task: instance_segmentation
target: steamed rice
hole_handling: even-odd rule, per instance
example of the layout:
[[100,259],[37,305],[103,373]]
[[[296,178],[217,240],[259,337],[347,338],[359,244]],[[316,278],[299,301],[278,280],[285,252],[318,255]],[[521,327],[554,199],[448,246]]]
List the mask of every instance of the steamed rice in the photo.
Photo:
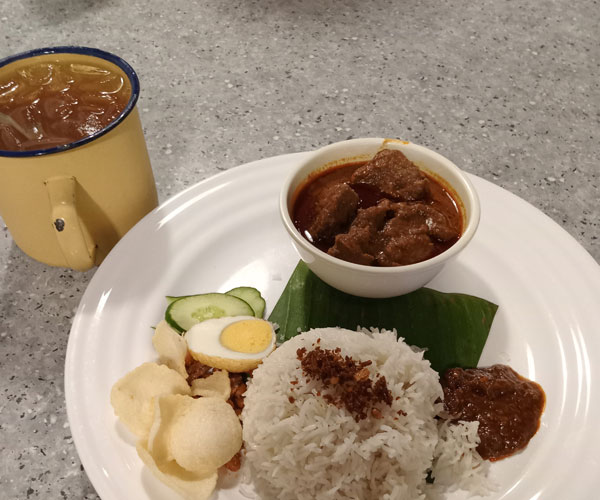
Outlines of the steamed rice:
[[[478,444],[477,423],[465,423],[449,426],[434,418],[443,410],[440,401],[443,395],[438,375],[423,358],[422,352],[416,352],[390,331],[357,332],[335,328],[313,329],[284,343],[255,370],[245,395],[245,406],[242,414],[246,459],[256,491],[262,499],[352,499],[373,500],[424,499],[457,486],[477,493],[484,489],[485,467],[475,448]],[[347,410],[327,403],[317,392],[323,390],[322,383],[314,380],[307,382],[296,354],[297,348],[306,347],[310,351],[318,338],[323,349],[341,348],[341,356],[350,356],[357,361],[373,361],[369,368],[372,380],[376,372],[384,376],[393,397],[392,406],[376,405],[383,415],[381,419],[368,418],[357,422]],[[435,479],[434,487],[425,481],[429,470]]]

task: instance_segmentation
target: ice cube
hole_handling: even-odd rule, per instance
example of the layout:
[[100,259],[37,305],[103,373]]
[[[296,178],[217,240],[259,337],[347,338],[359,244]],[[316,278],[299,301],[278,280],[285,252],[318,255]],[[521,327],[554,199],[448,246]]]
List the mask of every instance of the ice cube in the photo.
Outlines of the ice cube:
[[28,86],[34,88],[46,85],[52,80],[54,72],[54,68],[52,64],[33,64],[20,69],[17,72],[22,79],[23,83]]

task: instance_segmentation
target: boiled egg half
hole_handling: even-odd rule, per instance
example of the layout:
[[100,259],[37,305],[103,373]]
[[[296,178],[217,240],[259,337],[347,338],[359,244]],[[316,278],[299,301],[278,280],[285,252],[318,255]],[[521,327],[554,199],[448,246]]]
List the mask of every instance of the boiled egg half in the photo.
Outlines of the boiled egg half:
[[265,357],[271,353],[275,347],[275,333],[272,325],[268,321],[250,316],[234,316],[209,319],[196,324],[187,331],[184,337],[191,355],[194,359],[214,368],[226,370],[230,372],[245,372],[255,369]]

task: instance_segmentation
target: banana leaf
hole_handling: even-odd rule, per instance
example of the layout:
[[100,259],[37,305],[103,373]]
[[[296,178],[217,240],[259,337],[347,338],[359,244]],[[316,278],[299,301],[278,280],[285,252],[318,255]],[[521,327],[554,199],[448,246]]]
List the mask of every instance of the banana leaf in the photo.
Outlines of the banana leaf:
[[326,284],[310,271],[304,263],[300,262],[295,269],[268,320],[279,325],[277,340],[281,343],[310,328],[327,327],[340,327],[354,330],[358,327],[396,329],[398,337],[404,338],[406,343],[425,349],[424,357],[430,361],[432,368],[441,373],[450,367],[476,367],[490,330],[498,306],[481,298],[459,293],[445,293],[426,288],[401,296],[383,299],[361,298],[341,292]]

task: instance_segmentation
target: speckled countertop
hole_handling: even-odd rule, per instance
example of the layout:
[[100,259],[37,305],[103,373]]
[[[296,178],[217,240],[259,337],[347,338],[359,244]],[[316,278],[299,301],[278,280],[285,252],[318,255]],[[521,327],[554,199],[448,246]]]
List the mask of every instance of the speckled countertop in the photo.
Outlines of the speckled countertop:
[[[424,0],[399,2],[343,0],[333,2],[310,0],[125,1],[121,0],[28,0],[0,3],[0,58],[35,47],[69,44],[96,46],[119,54],[136,68],[143,86],[139,106],[161,201],[210,175],[256,159],[310,149],[350,137],[381,136],[404,138],[437,150],[468,171],[489,180],[522,197],[560,224],[600,262],[600,44],[598,34],[600,11],[596,0],[447,1]],[[75,451],[65,411],[63,376],[65,349],[74,312],[94,271],[83,273],[42,265],[23,255],[0,220],[0,448],[0,489],[2,498],[97,498]]]

